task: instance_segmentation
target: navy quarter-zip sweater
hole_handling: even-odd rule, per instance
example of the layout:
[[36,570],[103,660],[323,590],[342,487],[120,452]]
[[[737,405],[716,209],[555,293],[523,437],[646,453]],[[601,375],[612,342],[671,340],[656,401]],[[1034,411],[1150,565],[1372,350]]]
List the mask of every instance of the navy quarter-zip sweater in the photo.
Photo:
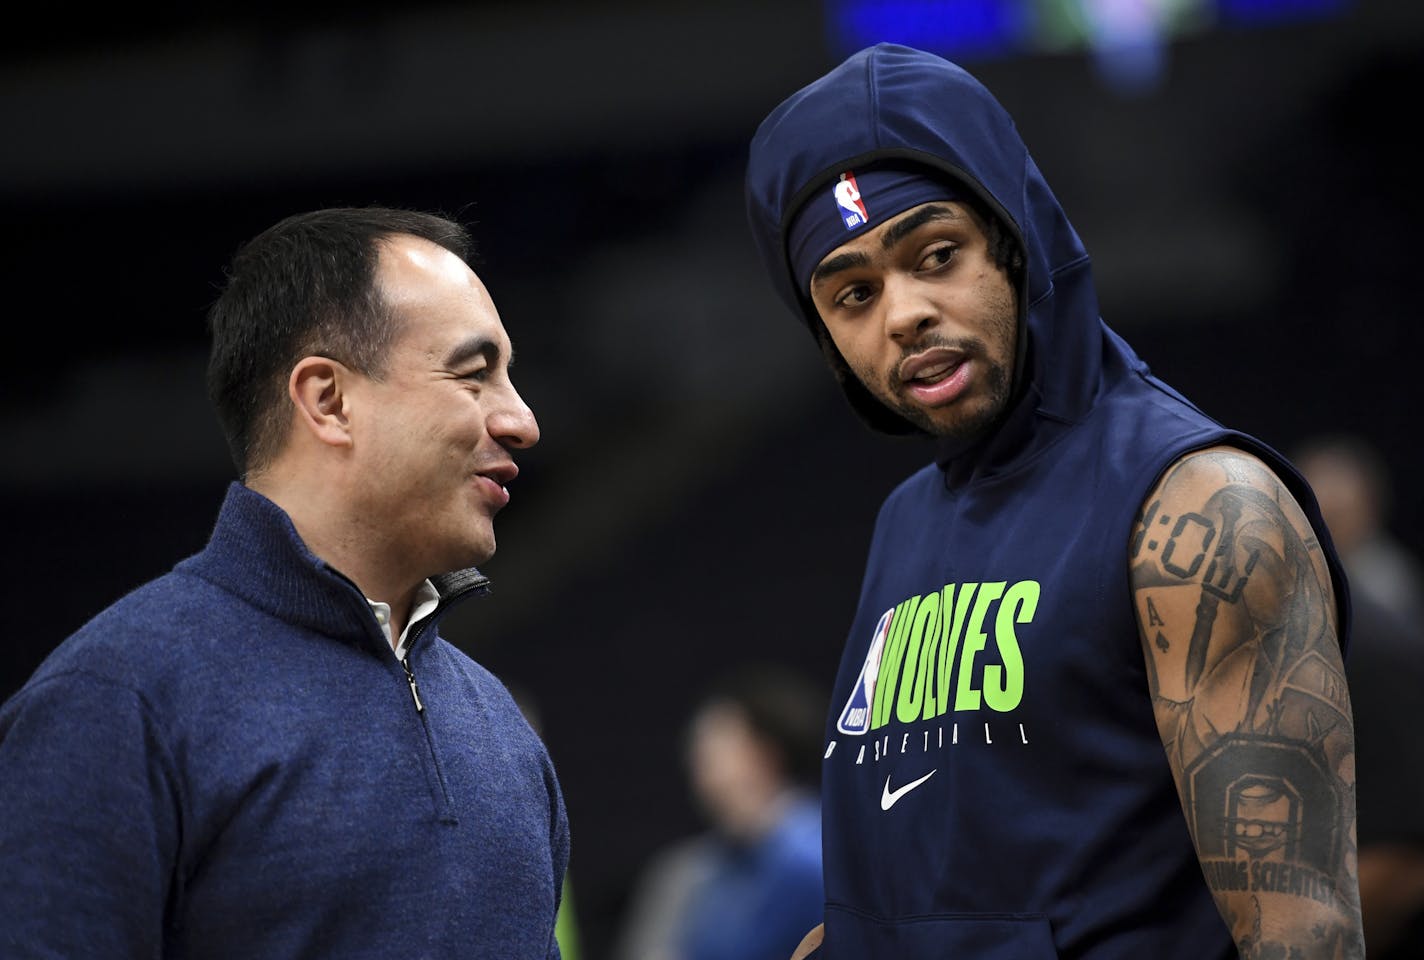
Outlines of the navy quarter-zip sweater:
[[[1202,561],[1205,518],[1145,516],[1143,502],[1169,464],[1187,452],[1222,443],[1245,449],[1270,464],[1309,516],[1334,577],[1342,644],[1350,622],[1345,581],[1313,496],[1296,470],[1265,443],[1218,423],[1157,377],[1099,315],[1088,255],[1000,104],[964,70],[938,57],[883,43],[867,49],[781,103],[760,126],[751,145],[747,177],[748,212],[758,249],[780,296],[811,327],[820,322],[806,292],[798,288],[787,252],[786,225],[804,202],[828,203],[838,175],[881,160],[913,160],[972,194],[1018,236],[1027,261],[1020,302],[1016,398],[999,430],[972,449],[945,452],[894,489],[878,513],[859,599],[832,696],[822,765],[826,933],[817,960],[968,958],[975,960],[1225,960],[1237,954],[1203,877],[1152,710],[1148,672],[1129,587],[1130,538],[1185,570]],[[911,429],[850,378],[842,376],[850,401],[873,426],[901,434]],[[1159,647],[1152,657],[1179,657],[1182,652]]]
[[416,632],[408,657],[419,699],[357,586],[308,551],[285,513],[262,495],[233,483],[206,548],[102,612],[58,647],[0,713],[0,956],[31,958],[473,958],[545,960],[559,955],[553,929],[570,843],[559,785],[546,750],[501,682],[438,635],[436,623],[453,602],[483,592],[487,580],[474,569],[435,579],[441,606]]

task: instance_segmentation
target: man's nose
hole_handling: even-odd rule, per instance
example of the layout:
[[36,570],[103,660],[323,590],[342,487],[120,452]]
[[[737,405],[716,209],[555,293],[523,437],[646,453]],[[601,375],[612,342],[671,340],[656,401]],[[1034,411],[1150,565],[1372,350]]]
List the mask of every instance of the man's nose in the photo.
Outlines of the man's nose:
[[891,278],[886,280],[881,295],[884,306],[884,320],[886,335],[893,340],[900,341],[911,339],[936,322],[938,315],[938,308],[922,289],[920,285],[907,278]]
[[526,404],[515,390],[511,386],[507,398],[489,417],[488,426],[491,436],[506,447],[521,449],[531,447],[537,443],[540,437],[540,430],[536,419],[530,407]]

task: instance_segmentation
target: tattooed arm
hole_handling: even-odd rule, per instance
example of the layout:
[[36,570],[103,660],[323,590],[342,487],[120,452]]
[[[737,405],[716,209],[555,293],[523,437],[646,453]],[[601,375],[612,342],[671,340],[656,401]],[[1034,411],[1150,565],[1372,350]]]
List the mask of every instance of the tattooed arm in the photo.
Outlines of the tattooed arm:
[[1330,575],[1314,533],[1295,500],[1265,463],[1238,448],[1218,447],[1183,456],[1147,498],[1129,544],[1130,576],[1156,720],[1205,877],[1243,959],[1340,960],[1364,957],[1356,866],[1353,723],[1337,635],[1337,611]]

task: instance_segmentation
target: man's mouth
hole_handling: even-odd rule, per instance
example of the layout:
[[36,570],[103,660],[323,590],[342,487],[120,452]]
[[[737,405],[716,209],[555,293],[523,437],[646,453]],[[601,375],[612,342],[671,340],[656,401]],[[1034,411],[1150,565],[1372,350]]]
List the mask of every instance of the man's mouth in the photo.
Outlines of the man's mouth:
[[960,364],[962,360],[953,360],[941,363],[937,363],[918,371],[908,382],[930,384],[936,383],[952,373]]
[[942,346],[933,346],[902,361],[898,371],[899,378],[906,384],[917,382],[928,384],[936,383],[948,376],[967,359],[967,355],[963,350]]
[[932,347],[901,362],[898,374],[905,393],[916,402],[925,406],[939,406],[953,402],[968,389],[970,376],[974,365],[967,353],[961,350],[945,347]]
[[899,375],[901,388],[908,399],[927,407],[943,406],[956,400],[970,387],[970,374],[974,367],[969,355],[962,350],[940,346],[932,346],[900,363]]
[[491,475],[482,473],[476,475],[476,483],[483,492],[485,496],[493,502],[497,508],[502,507],[509,502],[510,497],[507,487],[500,483],[498,479]]
[[511,497],[506,485],[518,475],[518,467],[511,461],[504,461],[486,467],[476,472],[476,482],[485,493],[495,504],[497,508],[506,505]]

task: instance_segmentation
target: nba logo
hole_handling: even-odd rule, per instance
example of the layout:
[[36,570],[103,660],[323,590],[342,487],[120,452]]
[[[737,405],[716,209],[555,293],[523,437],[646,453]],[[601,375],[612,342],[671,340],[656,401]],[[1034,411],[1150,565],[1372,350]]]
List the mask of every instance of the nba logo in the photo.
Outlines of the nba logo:
[[837,723],[837,730],[848,735],[862,735],[869,731],[873,719],[871,714],[875,699],[875,691],[883,652],[895,611],[894,606],[885,612],[878,622],[860,674]]
[[841,174],[834,187],[834,196],[846,229],[851,230],[864,224],[869,219],[852,171]]

